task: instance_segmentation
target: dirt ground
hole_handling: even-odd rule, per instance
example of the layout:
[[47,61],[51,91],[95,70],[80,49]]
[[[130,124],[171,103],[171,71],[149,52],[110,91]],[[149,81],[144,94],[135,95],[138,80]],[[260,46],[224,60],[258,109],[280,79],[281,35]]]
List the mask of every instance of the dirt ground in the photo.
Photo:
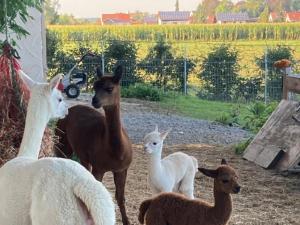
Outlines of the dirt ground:
[[[217,147],[205,145],[182,145],[180,146],[170,146],[165,148],[163,154],[167,155],[176,151],[182,151],[194,156],[198,159],[199,165],[210,168],[216,168],[220,163],[221,158],[226,158],[228,162],[238,171],[240,178],[240,183],[242,186],[241,193],[237,195],[233,195],[233,210],[229,225],[300,225],[300,175],[291,174],[284,176],[271,170],[265,170],[248,161],[242,159],[242,157],[233,153],[232,149],[228,147]],[[147,181],[147,158],[141,147],[136,145],[134,148],[134,158],[129,171],[126,187],[126,205],[129,218],[132,224],[139,224],[137,218],[139,205],[145,199],[149,198],[151,194]],[[212,191],[213,185],[213,180],[197,172],[195,183],[195,197],[203,199],[212,203],[213,199]],[[106,187],[114,194],[114,185],[112,179],[111,174],[107,173],[103,181]],[[122,224],[120,218],[119,209],[117,208],[117,215],[118,225]]]

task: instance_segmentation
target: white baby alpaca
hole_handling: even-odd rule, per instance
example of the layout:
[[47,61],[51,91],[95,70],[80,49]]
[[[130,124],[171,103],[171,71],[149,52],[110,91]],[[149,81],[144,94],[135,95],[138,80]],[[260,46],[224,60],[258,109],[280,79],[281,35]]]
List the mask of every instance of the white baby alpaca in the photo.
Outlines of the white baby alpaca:
[[190,198],[194,198],[193,192],[194,188],[194,179],[195,175],[198,170],[198,164],[197,159],[184,153],[180,152],[173,153],[162,159],[161,158],[162,150],[163,146],[163,142],[167,135],[169,131],[162,133],[158,133],[158,128],[157,125],[154,131],[148,134],[144,138],[144,147],[145,151],[149,154],[148,174],[149,178],[149,183],[154,195],[161,192],[177,192],[181,193]]
[[48,84],[37,84],[20,71],[19,74],[24,81],[30,81],[31,93],[27,111],[25,128],[20,150],[18,156],[5,164],[0,169],[0,193],[2,193],[0,199],[0,225],[115,225],[115,210],[113,201],[109,193],[103,185],[99,182],[82,166],[76,162],[67,159],[49,158],[38,159],[43,133],[50,118],[64,117],[67,112],[67,108],[63,100],[62,94],[56,89],[61,77],[56,77]]

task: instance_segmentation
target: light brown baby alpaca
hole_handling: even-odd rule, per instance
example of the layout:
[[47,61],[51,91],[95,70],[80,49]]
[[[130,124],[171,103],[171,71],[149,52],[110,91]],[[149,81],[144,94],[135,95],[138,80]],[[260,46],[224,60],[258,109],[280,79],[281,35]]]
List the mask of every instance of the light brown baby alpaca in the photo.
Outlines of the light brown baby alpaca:
[[214,194],[215,202],[214,207],[205,201],[197,200],[192,200],[187,198],[182,195],[174,193],[163,193],[151,199],[146,200],[141,204],[139,212],[139,221],[142,225],[145,219],[147,225],[226,225],[230,217],[232,209],[232,202],[230,194],[237,194],[240,190],[240,186],[237,181],[238,177],[234,169],[227,164],[225,159],[222,159],[222,164],[215,170],[201,168],[198,170],[207,176],[214,178]]

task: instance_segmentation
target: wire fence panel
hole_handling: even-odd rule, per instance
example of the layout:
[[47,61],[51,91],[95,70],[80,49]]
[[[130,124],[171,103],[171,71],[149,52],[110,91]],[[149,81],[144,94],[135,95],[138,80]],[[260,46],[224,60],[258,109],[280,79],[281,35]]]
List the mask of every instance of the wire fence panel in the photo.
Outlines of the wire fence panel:
[[[189,55],[183,52],[176,58],[169,58],[147,59],[147,57],[141,57],[137,59],[127,59],[129,60],[110,58],[105,51],[106,42],[93,40],[93,43],[88,39],[83,42],[68,41],[62,44],[61,50],[48,57],[49,77],[61,72],[66,74],[76,62],[76,57],[78,58],[84,53],[92,50],[96,52],[96,56],[84,59],[80,65],[73,72],[73,74],[84,72],[87,76],[87,83],[85,89],[90,92],[96,77],[96,68],[99,67],[106,73],[113,73],[113,70],[117,64],[123,65],[124,73],[121,84],[124,88],[132,85],[143,84],[149,85],[158,88],[163,92],[172,91],[182,94],[197,96],[202,99],[217,101],[236,102],[249,102],[258,100],[267,102],[280,100],[282,96],[282,72],[274,68],[272,55],[267,54],[268,48],[266,48],[265,59],[261,55],[264,52],[260,52],[260,64],[257,61],[259,57],[255,54],[252,61],[246,62],[244,58],[239,58],[238,62],[229,62],[221,59],[217,61],[206,61],[200,58],[186,57],[181,55]],[[183,46],[179,49],[185,49]],[[294,70],[299,71],[297,67]]]

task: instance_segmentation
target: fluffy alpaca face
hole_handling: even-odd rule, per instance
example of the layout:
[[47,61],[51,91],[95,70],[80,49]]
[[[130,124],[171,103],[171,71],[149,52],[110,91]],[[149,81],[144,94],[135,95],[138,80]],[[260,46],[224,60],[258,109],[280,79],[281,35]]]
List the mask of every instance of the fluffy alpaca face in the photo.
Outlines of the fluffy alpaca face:
[[94,84],[94,88],[95,94],[92,100],[92,104],[95,108],[99,108],[103,106],[107,106],[116,105],[119,101],[120,92],[120,88],[119,83],[121,79],[123,71],[121,66],[118,66],[115,71],[113,77],[112,75],[108,76],[103,76],[101,70],[97,68],[97,73],[98,79]]
[[158,127],[156,126],[154,131],[146,135],[144,138],[143,145],[144,143],[144,149],[147,153],[151,154],[160,153],[163,145],[163,142],[170,130],[163,132],[162,133],[158,132]]
[[229,194],[236,194],[240,192],[241,187],[238,182],[238,176],[234,169],[228,165],[225,159],[222,159],[221,167],[220,165],[216,170],[212,170],[203,168],[199,168],[199,171],[206,175],[207,176],[214,178],[217,185],[216,185],[219,191]]
[[236,194],[240,192],[240,188],[241,188],[238,182],[238,176],[232,167],[231,167],[227,165],[222,165],[224,166],[220,166],[217,170],[218,170],[218,175],[216,179],[216,180],[219,185],[218,185],[223,192],[230,194]]
[[163,138],[162,140],[161,135],[159,132],[155,132],[155,131],[146,135],[144,139],[144,149],[147,153],[152,154],[154,154],[160,152],[163,144]]
[[49,97],[50,113],[50,117],[53,118],[64,118],[68,113],[68,109],[67,105],[64,101],[64,99],[62,93],[57,88],[53,88],[50,92]]

